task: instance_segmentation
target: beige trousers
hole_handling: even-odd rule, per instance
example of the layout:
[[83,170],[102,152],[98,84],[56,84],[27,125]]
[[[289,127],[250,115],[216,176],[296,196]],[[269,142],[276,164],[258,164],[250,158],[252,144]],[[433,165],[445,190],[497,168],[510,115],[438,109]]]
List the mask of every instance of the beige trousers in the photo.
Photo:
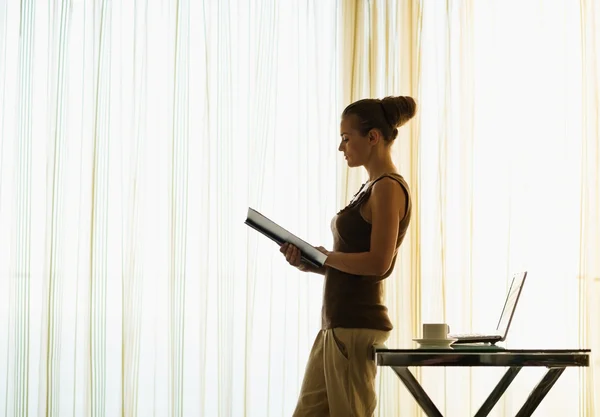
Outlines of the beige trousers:
[[319,331],[310,353],[297,405],[292,417],[372,417],[377,403],[375,388],[376,365],[372,358],[372,346],[376,344],[382,344],[389,338],[389,332],[369,329],[357,329],[337,328]]

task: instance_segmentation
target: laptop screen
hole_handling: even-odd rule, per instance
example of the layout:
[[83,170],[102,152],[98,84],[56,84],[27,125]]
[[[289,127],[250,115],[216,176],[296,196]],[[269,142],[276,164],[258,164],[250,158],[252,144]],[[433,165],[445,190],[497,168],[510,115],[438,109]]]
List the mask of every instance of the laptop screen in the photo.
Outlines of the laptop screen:
[[503,337],[505,337],[511,322],[522,288],[525,279],[527,275],[527,272],[522,272],[514,275],[504,306],[503,310],[498,323],[497,332]]

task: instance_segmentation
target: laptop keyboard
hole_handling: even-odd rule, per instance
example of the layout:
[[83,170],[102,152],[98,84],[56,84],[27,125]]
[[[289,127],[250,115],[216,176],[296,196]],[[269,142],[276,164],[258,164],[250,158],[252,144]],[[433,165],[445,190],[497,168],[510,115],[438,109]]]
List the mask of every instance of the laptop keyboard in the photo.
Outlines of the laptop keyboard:
[[468,333],[466,334],[455,334],[449,335],[450,337],[455,338],[473,338],[486,337],[490,337],[490,335],[489,334],[475,333]]

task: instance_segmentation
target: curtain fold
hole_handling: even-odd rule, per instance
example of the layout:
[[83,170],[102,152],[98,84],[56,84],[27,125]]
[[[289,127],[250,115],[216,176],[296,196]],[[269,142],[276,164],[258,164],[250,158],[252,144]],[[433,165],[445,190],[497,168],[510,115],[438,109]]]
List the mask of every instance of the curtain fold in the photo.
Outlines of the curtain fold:
[[579,386],[582,390],[579,407],[580,411],[586,410],[589,415],[600,415],[600,360],[598,354],[600,347],[600,178],[600,130],[598,126],[600,115],[600,67],[598,63],[598,55],[600,51],[600,7],[593,1],[582,0],[580,4],[581,10],[582,64],[582,136],[581,159],[581,199],[580,218],[579,269],[577,277],[579,281],[578,296],[578,330],[580,346],[592,349],[592,357],[589,370],[580,372]]

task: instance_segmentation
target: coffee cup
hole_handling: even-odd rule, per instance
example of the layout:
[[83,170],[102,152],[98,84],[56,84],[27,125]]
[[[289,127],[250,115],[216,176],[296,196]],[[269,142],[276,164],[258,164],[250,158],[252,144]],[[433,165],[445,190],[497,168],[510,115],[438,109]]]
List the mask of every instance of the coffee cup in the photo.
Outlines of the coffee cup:
[[437,340],[446,339],[448,334],[450,330],[449,326],[445,323],[424,323],[422,326],[422,339],[428,339]]

